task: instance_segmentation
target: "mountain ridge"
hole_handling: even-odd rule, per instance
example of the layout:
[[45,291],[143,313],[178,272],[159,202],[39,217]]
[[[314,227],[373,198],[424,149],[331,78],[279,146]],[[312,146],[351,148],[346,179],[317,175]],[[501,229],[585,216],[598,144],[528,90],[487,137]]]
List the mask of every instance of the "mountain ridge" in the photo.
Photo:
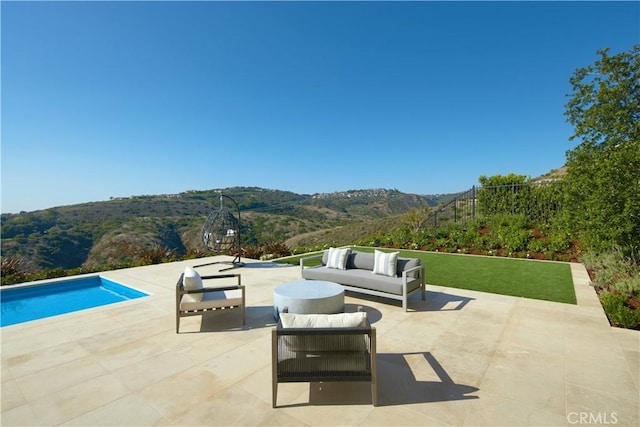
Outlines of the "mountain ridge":
[[228,205],[228,196],[236,201],[241,214],[243,245],[257,245],[269,242],[293,242],[292,237],[357,223],[365,223],[399,215],[413,208],[432,207],[452,196],[448,194],[422,195],[403,193],[394,189],[360,189],[310,195],[258,187],[231,187],[206,190],[190,190],[175,194],[148,195],[113,198],[102,202],[89,202],[15,214],[2,214],[1,221],[3,257],[17,257],[22,259],[29,270],[91,266],[131,261],[140,252],[153,248],[182,255],[196,254],[205,250],[200,238],[201,228],[208,214],[220,207],[222,203],[234,213],[236,207]]

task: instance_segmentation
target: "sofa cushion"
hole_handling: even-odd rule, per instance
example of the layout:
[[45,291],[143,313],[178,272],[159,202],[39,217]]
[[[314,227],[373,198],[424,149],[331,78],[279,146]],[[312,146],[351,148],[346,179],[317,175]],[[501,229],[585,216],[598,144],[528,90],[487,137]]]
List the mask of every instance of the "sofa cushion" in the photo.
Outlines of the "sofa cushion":
[[374,263],[373,274],[378,274],[391,277],[397,277],[396,270],[398,256],[399,252],[388,253],[377,250],[375,250],[374,255]]
[[329,268],[341,269],[342,270],[346,269],[347,258],[350,252],[350,248],[335,248],[331,247],[328,251],[326,266]]
[[[420,259],[416,258],[402,258],[398,257],[397,266],[396,272],[398,276],[401,276],[403,272],[410,269],[421,265]],[[412,271],[414,272],[408,273],[408,277],[415,278],[420,274],[416,271]]]
[[350,286],[378,291],[398,295],[402,295],[402,278],[379,275],[372,274],[371,270],[353,269],[341,270],[333,269],[329,269],[325,266],[317,267],[308,268],[303,271],[303,277],[308,280],[321,280],[334,282],[346,286]]
[[[201,277],[197,271],[190,267],[186,267],[183,276],[183,285],[185,290],[189,291],[194,290],[198,290],[203,288],[203,283]],[[182,301],[190,303],[198,302],[202,300],[203,295],[201,292],[197,294],[188,294],[183,296]]]
[[372,253],[354,251],[348,258],[347,263],[347,269],[359,269],[373,271],[374,265],[374,254]]

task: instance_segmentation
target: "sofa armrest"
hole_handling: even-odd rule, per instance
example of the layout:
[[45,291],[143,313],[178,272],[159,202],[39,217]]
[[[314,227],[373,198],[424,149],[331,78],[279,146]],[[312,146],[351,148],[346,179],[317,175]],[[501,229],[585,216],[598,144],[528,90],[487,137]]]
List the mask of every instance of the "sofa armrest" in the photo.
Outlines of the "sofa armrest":
[[318,260],[318,258],[321,262],[323,256],[323,252],[319,254],[307,257],[304,257],[300,259],[300,263],[301,271],[304,270],[305,266],[311,261]]
[[425,272],[426,270],[424,265],[418,265],[416,266],[403,271],[402,274],[403,282],[406,283],[409,273],[411,273],[415,271],[420,271],[419,275],[422,284],[425,284]]

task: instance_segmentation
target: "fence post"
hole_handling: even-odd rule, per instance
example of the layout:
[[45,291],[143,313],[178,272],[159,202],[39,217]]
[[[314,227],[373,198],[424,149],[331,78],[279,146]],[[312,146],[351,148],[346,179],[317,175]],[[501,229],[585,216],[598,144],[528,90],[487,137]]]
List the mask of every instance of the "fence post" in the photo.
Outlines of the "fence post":
[[475,184],[472,188],[472,218],[475,219],[476,215],[476,189]]
[[454,207],[453,205],[454,211],[454,223],[457,223],[457,211],[458,197],[457,197],[455,198],[454,199]]

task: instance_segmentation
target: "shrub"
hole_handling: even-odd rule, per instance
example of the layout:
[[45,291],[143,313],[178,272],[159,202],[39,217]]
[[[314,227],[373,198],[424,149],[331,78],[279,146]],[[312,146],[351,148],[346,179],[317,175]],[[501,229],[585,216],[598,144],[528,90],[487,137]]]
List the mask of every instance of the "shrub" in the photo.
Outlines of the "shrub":
[[18,257],[2,257],[1,262],[1,275],[3,284],[7,281],[13,283],[18,283],[24,280],[26,272],[24,268],[22,259]]
[[263,245],[263,256],[268,256],[271,258],[276,258],[283,257],[291,255],[291,251],[285,243],[281,242],[271,242]]
[[263,249],[260,247],[256,245],[247,245],[249,246],[244,246],[243,245],[242,250],[244,257],[251,259],[260,259],[260,258],[263,254]]
[[601,289],[608,290],[617,282],[624,279],[637,277],[640,273],[640,267],[633,257],[625,256],[624,252],[618,247],[608,251],[599,253],[591,252],[583,255],[580,259],[587,269],[595,272],[594,284]]
[[640,296],[640,274],[630,277],[624,278],[614,283],[611,287],[613,291],[624,295],[635,296]]
[[527,248],[531,251],[536,252],[543,253],[549,250],[548,245],[546,241],[541,239],[530,239],[527,245]]
[[510,228],[505,231],[502,237],[503,239],[503,244],[504,248],[511,252],[517,252],[526,249],[528,242],[530,238],[530,234],[528,231],[515,229]]
[[177,256],[175,252],[162,245],[152,244],[151,246],[137,249],[137,251],[133,254],[134,258],[137,255],[140,263],[144,265],[153,264],[159,264],[164,262],[168,262],[177,260]]
[[604,310],[610,322],[614,326],[618,326],[624,328],[632,329],[638,327],[640,323],[640,311],[632,309],[624,304],[628,298],[624,295],[604,292],[600,294],[600,300]]
[[548,244],[549,250],[556,253],[564,253],[568,251],[571,245],[571,237],[567,232],[556,231],[551,233],[549,237]]

